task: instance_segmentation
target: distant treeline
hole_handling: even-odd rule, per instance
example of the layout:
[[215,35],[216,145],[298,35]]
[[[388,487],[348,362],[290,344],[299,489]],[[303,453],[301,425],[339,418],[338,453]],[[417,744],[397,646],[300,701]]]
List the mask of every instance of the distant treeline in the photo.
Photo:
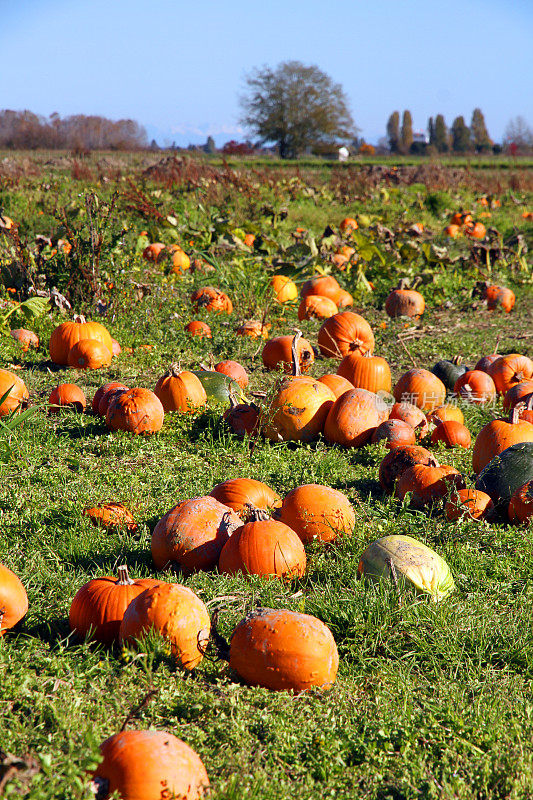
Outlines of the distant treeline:
[[14,111],[5,109],[0,111],[0,148],[19,149],[67,149],[77,152],[83,152],[93,150],[132,150],[147,147],[146,130],[135,121],[127,120],[113,121],[100,116],[73,115],[62,118],[56,112],[48,118],[40,116],[29,111]]

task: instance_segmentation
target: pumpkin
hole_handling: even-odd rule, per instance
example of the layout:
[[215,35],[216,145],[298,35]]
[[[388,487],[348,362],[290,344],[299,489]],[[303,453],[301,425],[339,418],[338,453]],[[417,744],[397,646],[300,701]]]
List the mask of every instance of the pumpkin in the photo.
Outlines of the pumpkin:
[[323,690],[329,689],[335,681],[338,668],[339,658],[335,641],[328,627],[315,617],[288,610],[277,610],[261,608],[251,611],[237,626],[231,636],[229,662],[230,667],[250,686],[259,686],[278,691],[302,692],[316,687]]
[[224,313],[230,314],[233,310],[233,304],[228,295],[216,288],[208,286],[194,291],[191,296],[191,301],[196,312],[201,308],[217,314]]
[[184,330],[192,336],[196,336],[208,338],[212,338],[212,333],[210,327],[204,321],[193,320],[185,326]]
[[22,328],[20,329],[14,329],[10,330],[10,336],[21,344],[25,353],[28,350],[30,346],[37,348],[39,347],[39,338],[34,332],[27,329]]
[[230,479],[216,485],[211,491],[209,495],[232,509],[238,514],[242,512],[249,512],[249,505],[261,509],[277,508],[281,503],[281,497],[264,483],[257,480],[246,478]]
[[154,529],[151,541],[151,551],[154,562],[158,569],[164,569],[170,566],[177,566],[186,574],[200,570],[208,570],[216,566],[222,547],[234,530],[242,524],[240,519],[229,506],[210,496],[194,498],[180,502],[161,518]]
[[151,630],[158,632],[169,642],[172,652],[181,665],[187,670],[191,670],[199,664],[203,657],[204,649],[209,639],[211,623],[206,607],[199,597],[187,587],[176,584],[158,582],[156,586],[146,589],[131,601],[125,612],[120,626],[119,639],[123,642],[139,639]]
[[342,309],[351,306],[353,306],[354,302],[352,295],[344,289],[341,289],[338,295],[337,302],[338,309]]
[[439,406],[443,405],[446,394],[446,388],[440,379],[427,370],[420,368],[414,368],[403,374],[394,387],[393,392],[395,398],[397,402],[411,402],[423,411],[430,411]]
[[533,392],[523,399],[525,400],[516,406],[519,408],[519,418],[528,422],[533,425]]
[[207,397],[204,387],[196,375],[188,371],[180,371],[178,364],[173,364],[170,368],[158,381],[155,387],[154,392],[161,402],[165,412],[176,412],[187,413],[206,405]]
[[206,393],[208,401],[215,401],[221,403],[227,403],[230,399],[232,395],[236,398],[242,400],[246,400],[238,383],[226,374],[220,372],[202,369],[203,370],[196,370],[192,373],[198,378]]
[[460,225],[454,224],[453,223],[448,225],[445,229],[445,231],[446,235],[452,238],[456,238],[460,235],[461,231]]
[[[277,369],[279,365],[283,366],[285,372],[290,372],[293,365],[293,347],[294,337],[289,335],[272,338],[266,342],[262,352],[262,358],[264,366],[269,370],[273,370]],[[314,361],[314,353],[311,344],[304,338],[298,337],[296,345],[300,370],[304,372],[308,370],[311,365]]]
[[436,444],[440,442],[444,443],[446,447],[451,448],[458,446],[468,449],[471,443],[471,436],[469,430],[461,423],[455,420],[449,420],[440,423],[433,431],[431,437],[432,444]]
[[242,403],[238,403],[233,396],[230,396],[231,407],[223,413],[223,418],[238,437],[243,438],[254,435],[259,431],[260,409],[253,404]]
[[484,468],[476,480],[475,488],[487,492],[499,510],[507,509],[512,496],[517,489],[525,483],[533,479],[533,442],[520,442],[512,445],[492,459]]
[[17,411],[25,404],[29,397],[29,393],[23,381],[15,374],[7,370],[0,368],[0,399],[7,394],[0,405],[0,418],[12,412]]
[[333,403],[327,415],[324,427],[324,436],[329,443],[336,443],[346,447],[359,447],[369,441],[375,428],[380,424],[382,411],[381,404],[385,406],[376,395],[363,389],[354,389],[345,393]]
[[454,405],[446,405],[440,406],[433,410],[427,417],[427,422],[437,425],[445,421],[454,420],[464,425],[464,417],[463,413],[459,407]]
[[515,300],[516,300],[514,292],[506,287],[495,285],[487,285],[486,283],[483,295],[486,301],[488,310],[493,310],[500,307],[507,313],[510,313],[515,304]]
[[524,442],[533,442],[533,425],[527,421],[520,420],[519,415],[520,408],[515,407],[511,412],[508,420],[502,419],[493,420],[483,427],[477,435],[472,454],[472,461],[474,472],[480,473],[491,460],[512,445]]
[[71,630],[76,632],[80,638],[90,638],[102,643],[109,644],[118,639],[120,626],[125,612],[131,601],[146,589],[158,585],[159,581],[152,579],[142,579],[132,580],[129,576],[127,568],[124,564],[118,568],[118,578],[110,577],[104,577],[92,579],[81,587],[73,598],[69,613],[69,622]]
[[350,382],[350,381],[338,374],[327,374],[318,378],[318,381],[328,387],[333,393],[336,399],[342,395],[342,394],[355,388]]
[[483,371],[479,370],[469,370],[459,377],[454,386],[454,393],[469,402],[479,405],[484,405],[488,403],[492,403],[496,397],[496,388],[493,380],[490,375]]
[[304,547],[298,535],[284,523],[269,519],[264,511],[254,508],[247,522],[232,533],[231,537],[225,543],[220,554],[218,569],[221,574],[235,575],[240,573],[292,579],[304,575],[306,567],[306,556]]
[[95,393],[92,400],[91,406],[93,413],[99,415],[100,402],[105,394],[110,391],[114,389],[122,388],[127,389],[125,385],[117,381],[106,383],[99,387]]
[[427,466],[438,467],[438,462],[434,456],[430,451],[423,447],[415,445],[409,445],[393,449],[385,456],[380,465],[379,470],[379,482],[386,493],[393,494],[396,483],[400,476],[409,468],[417,464]]
[[465,226],[465,231],[466,235],[472,238],[479,239],[485,238],[486,234],[486,229],[482,222],[476,222],[476,223]]
[[129,387],[121,386],[117,386],[110,389],[104,393],[100,401],[98,408],[98,415],[105,419],[109,406],[114,399],[129,390]]
[[515,490],[509,503],[508,512],[509,519],[512,523],[521,524],[528,523],[533,517],[533,479],[526,482]]
[[22,583],[16,574],[11,571],[8,567],[0,562],[0,637],[7,630],[12,628],[26,615],[28,608],[28,599],[26,591]]
[[446,465],[435,467],[416,464],[403,472],[400,476],[396,485],[395,496],[402,501],[409,492],[411,496],[411,505],[415,508],[421,509],[428,505],[434,504],[446,497],[451,489],[464,488],[464,479],[456,469]]
[[333,300],[319,295],[309,295],[302,298],[298,311],[298,318],[300,321],[314,318],[319,319],[326,319],[338,313],[339,309]]
[[390,393],[391,387],[391,373],[388,363],[384,358],[372,355],[368,352],[362,355],[356,350],[347,354],[340,363],[338,370],[338,374],[347,379],[356,388],[361,388],[374,393],[383,392]]
[[389,419],[393,420],[395,419],[400,420],[408,424],[415,430],[415,434],[422,439],[429,431],[428,419],[421,409],[409,402],[397,402],[391,408],[389,414]]
[[167,732],[151,730],[125,730],[106,739],[100,746],[101,761],[94,773],[95,794],[99,800],[105,800],[112,795],[127,800],[162,800],[166,797],[182,800],[199,800],[204,797],[209,787],[209,780],[204,766],[197,753],[184,742]]
[[275,300],[280,303],[295,301],[298,296],[298,290],[296,284],[291,279],[284,275],[274,275],[271,279],[270,284],[274,294]]
[[476,370],[480,370],[488,373],[490,365],[501,356],[496,353],[495,353],[482,357],[476,364],[474,368]]
[[489,495],[476,489],[459,489],[454,492],[446,503],[444,510],[445,515],[448,521],[455,521],[459,519],[479,519],[484,518],[493,511],[494,505]]
[[504,395],[515,385],[522,382],[533,379],[533,360],[525,356],[518,354],[511,354],[499,358],[492,363],[489,368],[489,373],[493,380],[498,394]]
[[355,513],[351,504],[346,496],[340,492],[332,488],[315,484],[305,484],[290,491],[284,498],[280,508],[275,513],[275,518],[284,523],[298,535],[304,544],[316,540],[324,542],[332,542],[340,535],[351,535],[356,521]]
[[73,345],[69,352],[67,361],[69,366],[80,369],[97,369],[109,366],[112,359],[112,350],[107,348],[103,343],[97,340],[87,339],[83,339]]
[[248,385],[249,381],[247,373],[243,366],[237,362],[232,360],[226,360],[218,363],[214,366],[214,370],[217,372],[225,375],[236,381],[243,391]]
[[143,251],[143,256],[146,260],[155,262],[157,261],[161,253],[165,248],[165,244],[158,242],[147,245]]
[[255,239],[255,235],[251,233],[247,233],[244,237],[244,244],[248,246],[249,247],[253,247],[254,245]]
[[461,226],[467,225],[473,222],[473,219],[471,214],[467,212],[456,212],[451,219],[451,224],[463,227]]
[[177,275],[181,275],[186,271],[190,269],[191,263],[189,257],[182,248],[175,244],[174,245],[170,245],[161,252],[158,258],[158,261],[162,261],[167,256],[170,262],[172,271]]
[[235,330],[236,335],[247,336],[253,339],[261,338],[266,339],[268,338],[269,332],[271,325],[270,323],[264,323],[258,320],[248,320]]
[[339,227],[341,232],[345,234],[350,234],[354,230],[358,229],[358,224],[355,218],[349,217],[345,217],[341,222]]
[[84,509],[83,515],[88,517],[94,525],[112,531],[118,529],[124,528],[131,532],[137,531],[138,527],[132,514],[123,504],[115,502],[107,502],[94,507],[88,507]]
[[388,450],[407,445],[413,445],[416,443],[415,430],[407,423],[398,419],[388,419],[378,425],[373,434],[371,440],[372,444],[383,442]]
[[164,409],[158,397],[152,391],[142,388],[132,388],[114,398],[109,406],[106,417],[106,424],[112,430],[121,430],[136,434],[148,435],[158,431],[162,428],[164,416]]
[[533,393],[533,380],[530,379],[514,385],[505,393],[503,400],[503,407],[505,410],[509,410],[515,407],[521,401],[527,403],[530,397]]
[[425,301],[423,296],[417,291],[412,289],[408,289],[406,281],[402,279],[397,286],[388,296],[385,303],[385,310],[388,316],[392,318],[403,316],[418,318],[424,313],[425,307]]
[[420,593],[430,595],[434,601],[442,600],[454,590],[455,586],[449,566],[437,553],[413,537],[402,535],[392,535],[380,538],[368,546],[362,555],[358,569],[359,577],[374,582],[385,579],[392,580],[398,590],[405,584]]
[[334,266],[335,266],[341,271],[345,270],[350,259],[340,252],[336,252],[330,256],[330,259]]
[[456,381],[466,372],[468,368],[461,364],[462,356],[457,356],[450,360],[441,360],[435,364],[431,370],[432,373],[438,377],[449,391],[453,391]]
[[373,353],[375,341],[371,327],[363,317],[353,312],[345,311],[334,315],[324,322],[318,333],[318,344],[322,355],[341,359],[350,352],[358,351],[362,354],[368,351]]
[[50,413],[58,413],[60,407],[70,407],[79,413],[83,413],[86,406],[86,399],[82,390],[75,384],[68,383],[61,384],[54,388],[51,393],[48,400]]
[[115,356],[119,356],[122,351],[121,345],[119,343],[116,339],[112,338],[112,355]]
[[337,305],[339,295],[341,288],[337,280],[332,276],[317,276],[303,283],[301,291],[301,297],[305,299],[308,296],[319,296],[327,298]]
[[83,316],[78,316],[72,321],[67,321],[56,327],[52,333],[49,344],[49,350],[51,359],[54,363],[64,366],[68,365],[68,359],[70,351],[74,345],[80,341],[88,339],[97,341],[104,345],[111,355],[113,349],[112,338],[104,326],[96,322],[87,322]]

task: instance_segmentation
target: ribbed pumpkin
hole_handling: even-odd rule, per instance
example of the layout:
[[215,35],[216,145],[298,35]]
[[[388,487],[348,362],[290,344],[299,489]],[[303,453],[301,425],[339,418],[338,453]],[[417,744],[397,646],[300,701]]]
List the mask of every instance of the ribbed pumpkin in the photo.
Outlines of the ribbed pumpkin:
[[463,413],[459,407],[454,405],[449,404],[438,407],[428,414],[427,419],[428,423],[438,424],[445,421],[454,420],[464,425],[464,417]]
[[302,298],[298,311],[298,318],[300,321],[314,318],[319,319],[328,319],[339,311],[337,305],[329,298],[317,295],[309,295]]
[[302,542],[296,533],[284,523],[269,519],[264,511],[254,509],[251,513],[249,521],[233,532],[221,551],[219,562],[219,573],[234,575],[239,573],[286,578],[302,577],[306,568],[306,555]]
[[[262,353],[262,358],[264,366],[269,370],[275,370],[281,365],[286,373],[293,371],[293,345],[294,337],[290,335],[285,335],[278,337],[272,338],[265,343]],[[300,371],[304,372],[308,370],[311,365],[314,361],[314,353],[311,344],[304,338],[298,337],[296,346]]]
[[455,521],[459,519],[480,519],[486,517],[494,509],[494,505],[489,495],[479,490],[473,489],[460,489],[452,493],[443,510],[448,521]]
[[388,316],[392,318],[403,316],[417,318],[423,314],[425,309],[425,302],[424,298],[418,291],[407,288],[407,283],[402,279],[397,286],[388,296],[385,303],[385,310]]
[[428,419],[421,409],[409,402],[397,402],[391,407],[388,418],[392,420],[397,419],[407,423],[415,430],[415,434],[422,439],[427,433],[429,428],[428,423]]
[[346,496],[340,492],[332,488],[315,484],[305,484],[294,489],[285,496],[280,508],[275,512],[275,517],[295,531],[303,542],[307,543],[313,540],[328,542],[334,541],[339,535],[351,535],[356,521],[355,513],[351,504]]
[[440,442],[444,443],[446,447],[451,448],[458,446],[468,449],[471,443],[471,436],[469,430],[461,423],[454,420],[449,420],[440,423],[433,431],[431,437],[431,441],[434,445]]
[[357,447],[361,446],[370,440],[374,430],[382,421],[380,403],[379,398],[374,394],[363,389],[355,389],[345,393],[330,407],[324,426],[324,436],[329,443],[336,443],[346,447]]
[[158,585],[159,581],[152,579],[141,579],[131,580],[127,568],[124,564],[118,568],[118,578],[110,577],[104,577],[92,579],[81,587],[73,598],[69,613],[69,622],[71,630],[76,632],[80,638],[88,637],[102,643],[109,644],[118,639],[120,626],[125,612],[131,601],[146,589]]
[[216,314],[225,313],[230,314],[233,310],[233,304],[227,294],[216,288],[208,286],[194,291],[191,296],[191,301],[195,310],[203,309]]
[[120,395],[116,396],[109,406],[106,417],[106,423],[111,430],[121,430],[136,434],[148,435],[160,430],[162,426],[164,417],[164,409],[159,399],[152,391],[142,388],[132,388]]
[[476,370],[480,370],[488,373],[490,365],[500,357],[500,355],[496,353],[495,353],[482,357],[476,364],[474,368]]
[[494,458],[512,445],[525,442],[533,442],[533,424],[519,419],[519,408],[515,407],[512,411],[508,420],[500,419],[493,420],[483,427],[478,434],[475,441],[472,456],[473,472],[480,473],[487,464]]
[[390,494],[394,492],[395,486],[398,479],[407,469],[417,464],[434,467],[438,467],[438,461],[430,451],[423,447],[415,445],[409,445],[393,449],[385,456],[380,465],[379,470],[379,481],[384,491]]
[[516,489],[512,496],[509,504],[508,513],[509,519],[512,523],[521,524],[529,522],[533,517],[533,480],[529,480],[521,486]]
[[327,276],[317,276],[305,282],[301,289],[301,297],[305,298],[312,295],[325,297],[329,299],[337,305],[339,295],[341,288],[338,282],[332,275]]
[[393,393],[397,402],[408,402],[412,403],[424,411],[430,411],[439,406],[443,405],[446,394],[446,390],[444,385],[440,379],[427,370],[419,368],[414,368],[403,374],[393,389]]
[[354,302],[352,295],[344,289],[341,289],[338,296],[337,303],[339,310],[351,306],[353,306]]
[[399,419],[388,419],[378,425],[373,434],[371,440],[372,444],[383,442],[388,450],[408,445],[412,445],[416,444],[415,432],[411,425]]
[[356,388],[347,379],[337,374],[327,374],[318,378],[318,381],[328,387],[333,393],[336,399],[346,392]]
[[78,316],[72,321],[67,321],[59,325],[52,333],[49,344],[49,349],[51,360],[56,364],[65,366],[68,365],[68,356],[71,349],[78,342],[85,339],[90,339],[98,341],[106,347],[110,354],[113,350],[112,337],[102,324],[95,322],[87,322],[83,316]]
[[95,414],[100,415],[100,411],[99,409],[101,400],[106,393],[112,390],[120,388],[127,389],[125,385],[118,381],[112,381],[104,384],[98,388],[93,397],[91,405],[92,410]]
[[212,338],[212,333],[210,327],[204,321],[193,320],[186,325],[184,329],[186,332],[193,336],[198,336],[201,338]]
[[272,276],[270,283],[274,294],[275,300],[280,303],[295,301],[298,296],[298,290],[296,284],[287,276],[279,274]]
[[318,343],[320,351],[324,356],[342,359],[350,352],[357,351],[363,354],[368,351],[373,353],[375,342],[373,332],[368,322],[360,315],[349,311],[345,311],[334,315],[324,322],[318,333]]
[[88,517],[95,526],[112,531],[123,529],[133,532],[137,531],[138,526],[132,514],[123,504],[111,501],[97,506],[84,508],[83,515]]
[[412,506],[419,509],[437,502],[446,497],[452,489],[464,488],[464,480],[458,471],[450,466],[444,465],[437,467],[425,466],[418,464],[409,468],[401,474],[396,485],[395,495],[401,500],[410,492]]
[[495,384],[498,394],[505,395],[507,391],[515,385],[524,381],[533,379],[533,361],[529,357],[518,354],[511,354],[506,356],[502,356],[491,364],[489,368],[489,373]]
[[24,382],[15,374],[7,370],[0,368],[0,398],[9,391],[9,393],[5,400],[0,404],[0,417],[5,416],[13,411],[19,410],[29,397],[29,393]]
[[0,563],[0,637],[7,630],[15,626],[25,615],[28,609],[28,599],[26,591],[22,583],[16,574],[11,571],[8,567]]
[[232,360],[226,360],[218,363],[214,366],[214,371],[227,376],[236,381],[243,391],[248,386],[249,380],[247,372],[241,364]]
[[454,393],[467,401],[479,405],[483,405],[493,402],[496,396],[496,388],[493,380],[490,375],[483,371],[479,370],[472,370],[466,372],[461,376],[457,380],[454,387]]
[[152,557],[157,568],[162,569],[172,566],[177,566],[186,573],[201,570],[208,570],[216,566],[222,548],[230,536],[242,523],[240,519],[229,506],[210,496],[204,496],[183,501],[175,506],[160,519],[153,531],[151,542]]
[[211,625],[209,615],[205,606],[198,596],[187,587],[176,584],[158,582],[156,586],[146,589],[131,602],[125,612],[120,628],[119,639],[123,642],[139,639],[151,630],[158,632],[169,642],[173,654],[185,669],[191,670],[201,662],[203,653],[209,639]]
[[79,369],[97,369],[110,366],[112,358],[112,349],[110,350],[100,341],[92,339],[83,339],[73,345],[69,352],[67,360],[69,366]]
[[129,390],[129,387],[121,386],[117,386],[105,392],[101,398],[98,408],[98,415],[105,419],[110,405],[115,399]]
[[207,396],[205,390],[197,376],[189,371],[181,371],[178,364],[173,364],[167,372],[157,382],[154,392],[161,402],[165,412],[175,412],[188,413],[207,404]]
[[503,407],[506,411],[512,409],[519,401],[527,402],[529,398],[533,393],[533,380],[526,380],[511,387],[506,393],[503,399]]
[[242,512],[249,513],[249,506],[263,509],[276,508],[281,505],[281,497],[262,481],[246,478],[230,479],[216,485],[212,490],[209,495],[230,508],[238,514]]
[[106,739],[100,747],[101,762],[94,772],[95,793],[99,800],[105,800],[112,794],[125,800],[161,800],[172,797],[181,800],[199,800],[204,797],[209,787],[209,780],[204,766],[198,755],[184,742],[167,732],[151,730],[125,730]]
[[52,390],[48,399],[50,413],[58,413],[60,407],[70,407],[80,413],[84,412],[86,405],[86,399],[82,390],[76,384],[67,383],[59,385]]
[[388,363],[384,358],[372,355],[368,352],[362,355],[357,351],[355,351],[346,355],[339,365],[338,374],[347,379],[356,388],[361,388],[374,393],[381,391],[390,393],[392,381],[390,369]]
[[249,613],[236,627],[231,637],[229,665],[249,686],[259,686],[278,691],[302,692],[313,688],[328,689],[335,683],[339,660],[336,644],[331,632],[324,623],[312,616],[287,610],[278,610],[259,608]]

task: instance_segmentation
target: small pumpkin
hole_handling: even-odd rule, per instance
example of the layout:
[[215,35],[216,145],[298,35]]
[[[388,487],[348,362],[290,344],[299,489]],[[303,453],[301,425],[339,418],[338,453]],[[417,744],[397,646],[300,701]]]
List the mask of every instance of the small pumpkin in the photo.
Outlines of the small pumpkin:
[[236,335],[247,336],[253,339],[261,338],[266,339],[268,338],[271,325],[270,323],[265,323],[258,320],[248,320],[235,330]]
[[497,285],[490,285],[486,284],[483,294],[485,300],[486,300],[488,310],[494,310],[499,307],[506,313],[510,313],[515,304],[516,299],[513,291],[508,288]]
[[111,355],[113,348],[112,337],[104,326],[96,322],[87,322],[83,316],[78,316],[72,321],[67,321],[56,327],[52,333],[49,344],[49,350],[51,359],[54,363],[64,366],[68,365],[68,359],[70,351],[75,344],[82,340],[90,339],[101,342]]
[[106,424],[112,430],[121,430],[140,435],[147,435],[157,432],[162,428],[164,416],[164,409],[158,397],[152,391],[142,388],[132,388],[114,398],[109,406],[106,417]]
[[489,369],[490,365],[500,357],[500,354],[494,353],[482,357],[475,365],[474,369],[489,373]]
[[305,484],[290,491],[284,498],[280,508],[275,513],[275,518],[284,523],[297,533],[304,544],[316,540],[324,542],[331,542],[344,535],[351,535],[356,521],[355,513],[351,504],[346,496],[340,492],[332,488],[315,484]]
[[459,519],[479,519],[487,517],[494,510],[494,504],[488,494],[476,489],[459,489],[454,492],[446,503],[444,510],[445,515],[448,521],[455,521]]
[[157,261],[161,261],[167,256],[171,266],[171,271],[177,275],[181,275],[190,269],[191,265],[190,257],[187,254],[182,248],[175,244],[167,246],[160,254]]
[[233,395],[230,395],[230,408],[224,412],[223,418],[238,437],[243,438],[254,435],[259,431],[260,419],[260,409],[252,403],[238,403]]
[[192,336],[198,336],[201,338],[212,338],[212,333],[210,327],[204,321],[193,320],[186,325],[184,329],[186,332]]
[[14,329],[10,330],[10,336],[21,344],[25,353],[30,347],[39,348],[39,338],[34,332],[27,329],[22,328],[20,329]]
[[486,235],[486,229],[482,222],[476,222],[475,223],[465,226],[465,231],[466,235],[472,238],[479,239],[484,239]]
[[273,291],[275,300],[280,303],[292,302],[298,298],[298,290],[296,284],[287,276],[279,274],[272,276],[270,283]]
[[112,531],[123,528],[131,532],[137,531],[138,527],[132,514],[123,504],[111,501],[94,507],[88,507],[84,509],[83,515],[88,517],[94,525]]
[[99,409],[101,400],[106,393],[112,390],[121,388],[128,389],[125,385],[118,381],[112,381],[104,384],[98,388],[93,397],[91,405],[92,410],[95,414],[99,415],[100,413]]
[[339,309],[333,300],[319,295],[308,295],[302,298],[298,311],[298,318],[300,321],[307,320],[314,318],[319,319],[326,319],[338,313]]
[[380,465],[379,470],[379,481],[384,491],[390,494],[393,494],[398,478],[409,468],[417,464],[434,467],[439,466],[436,458],[430,451],[423,447],[416,445],[410,445],[408,446],[403,446],[393,449],[385,456]]
[[373,434],[371,440],[372,444],[383,442],[388,450],[407,445],[412,445],[416,444],[415,430],[409,424],[401,420],[389,418],[378,425]]
[[[285,372],[290,372],[293,366],[293,347],[294,337],[290,335],[285,335],[270,339],[266,342],[262,352],[262,358],[264,366],[269,370],[276,370],[280,365],[283,366]],[[314,361],[314,353],[311,344],[304,338],[300,335],[296,344],[299,368],[302,372],[306,372]]]
[[189,371],[181,371],[178,364],[173,364],[170,368],[158,381],[155,387],[154,392],[161,402],[165,412],[175,412],[186,413],[205,406],[207,402],[207,395],[202,384],[196,375]]
[[425,412],[435,410],[433,409],[444,404],[446,393],[446,388],[440,379],[427,370],[420,368],[414,368],[403,374],[394,387],[393,392],[395,398],[397,402],[408,402],[412,403]]
[[241,364],[232,360],[226,360],[218,363],[214,366],[214,370],[229,377],[238,383],[243,391],[248,386],[249,380],[247,372]]
[[520,402],[526,402],[526,404],[533,393],[533,380],[530,379],[514,385],[505,393],[503,400],[503,407],[505,410],[509,410],[515,407]]
[[7,370],[0,368],[0,399],[7,394],[7,395],[0,405],[0,418],[12,412],[20,410],[29,398],[29,393],[23,380],[13,373]]
[[332,275],[322,276],[312,278],[304,283],[301,290],[301,297],[305,298],[309,296],[319,296],[327,298],[337,305],[341,288],[337,280]]
[[69,407],[82,414],[86,406],[86,399],[84,393],[77,385],[69,383],[59,385],[52,390],[48,399],[49,409],[50,413],[58,413],[61,407]]
[[11,571],[8,567],[0,562],[0,637],[4,634],[6,630],[13,628],[25,615],[28,610],[28,599],[26,591],[22,583],[16,574]]
[[340,231],[348,236],[350,234],[359,227],[357,222],[355,218],[351,217],[345,217],[341,222],[339,226]]
[[414,429],[415,433],[420,439],[425,437],[429,430],[428,419],[422,410],[415,405],[406,401],[394,403],[389,413],[389,419],[393,420],[395,419],[400,420],[408,424]]
[[469,431],[464,424],[454,420],[449,420],[440,423],[433,431],[431,437],[432,444],[436,444],[440,442],[444,443],[446,447],[451,448],[458,446],[467,449],[471,446],[471,436]]
[[165,245],[160,242],[155,242],[147,245],[143,251],[143,256],[146,260],[154,262],[157,261],[161,253],[165,249]]
[[389,317],[394,318],[401,316],[406,316],[414,318],[420,317],[425,312],[425,302],[424,298],[418,291],[407,288],[407,282],[402,279],[399,283],[397,288],[393,289],[388,296],[385,303],[385,311]]
[[211,491],[209,495],[230,508],[238,514],[244,513],[248,515],[250,506],[262,509],[273,509],[281,505],[281,497],[262,481],[246,478],[238,478],[230,479],[216,485]]
[[112,344],[110,349],[100,341],[92,339],[82,339],[72,346],[68,354],[67,362],[69,366],[80,369],[97,369],[110,366],[112,358]]
[[336,398],[340,397],[342,394],[355,388],[350,382],[350,381],[338,374],[327,374],[318,378],[318,381],[328,387],[332,391]]
[[345,290],[341,289],[338,296],[337,303],[339,310],[349,307],[354,305],[354,300],[351,294]]
[[98,415],[106,419],[108,408],[115,398],[128,391],[129,391],[129,387],[123,386],[115,386],[104,393],[99,403],[98,410]]
[[462,424],[464,424],[464,417],[463,413],[459,407],[455,405],[448,404],[446,405],[440,406],[433,410],[427,417],[427,421],[436,425],[440,424],[442,422],[453,420]]
[[227,294],[216,288],[208,286],[194,291],[191,296],[191,301],[195,310],[203,309],[216,314],[224,313],[231,314],[233,310],[233,304]]
[[373,332],[368,322],[361,315],[348,311],[344,311],[334,315],[324,322],[318,333],[318,345],[323,356],[342,359],[350,352],[358,351],[362,354],[368,351],[372,353],[374,349],[375,341]]
[[489,368],[489,373],[493,380],[498,394],[505,395],[509,389],[519,383],[533,379],[533,360],[521,354],[510,354],[499,358],[492,363]]
[[407,494],[411,494],[411,505],[415,508],[421,509],[439,502],[449,494],[452,489],[464,488],[464,480],[462,475],[455,469],[447,465],[442,465],[437,467],[425,466],[418,464],[409,468],[402,473],[397,482],[395,494],[398,499],[403,500]]
[[492,403],[496,397],[496,388],[493,380],[490,375],[483,371],[479,370],[469,370],[459,377],[454,386],[454,393],[466,401],[478,405],[484,405],[488,403]]
[[509,519],[512,523],[521,524],[528,523],[533,517],[533,479],[526,482],[515,490],[510,500],[508,510]]

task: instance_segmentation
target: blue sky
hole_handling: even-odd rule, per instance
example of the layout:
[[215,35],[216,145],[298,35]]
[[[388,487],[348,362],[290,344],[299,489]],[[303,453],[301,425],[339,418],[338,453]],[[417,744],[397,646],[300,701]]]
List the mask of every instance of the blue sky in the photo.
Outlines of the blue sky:
[[219,145],[232,138],[243,139],[246,132],[240,129],[238,97],[245,89],[244,76],[255,67],[292,59],[317,65],[343,86],[360,133],[371,143],[384,134],[386,119],[393,110],[411,109],[415,129],[425,129],[428,116],[443,113],[448,124],[461,113],[469,124],[473,108],[483,109],[491,138],[499,140],[509,119],[521,114],[533,126],[533,0],[468,0],[452,5],[432,0],[353,0],[328,7],[322,0],[269,0],[265,3],[239,0],[188,2],[165,0],[0,0],[0,108],[29,109],[41,114],[97,113],[112,118],[130,117],[140,121],[161,144],[175,140],[179,145],[204,141],[210,133]]

